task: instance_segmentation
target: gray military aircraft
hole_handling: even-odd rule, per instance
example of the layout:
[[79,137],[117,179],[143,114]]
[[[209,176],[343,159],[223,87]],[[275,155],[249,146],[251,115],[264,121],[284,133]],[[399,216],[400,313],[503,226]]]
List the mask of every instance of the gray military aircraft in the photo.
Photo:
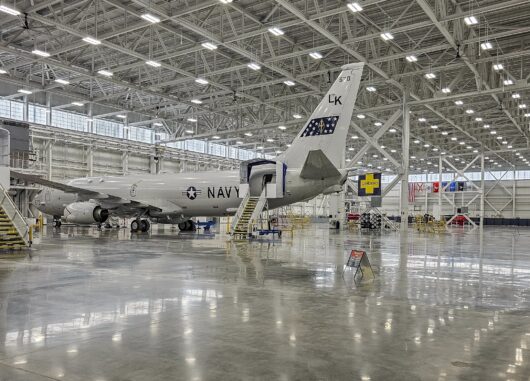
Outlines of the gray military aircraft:
[[104,223],[111,216],[135,218],[131,224],[131,231],[149,231],[150,222],[177,224],[181,230],[191,230],[195,227],[191,217],[233,215],[248,191],[252,195],[260,195],[265,187],[276,184],[274,196],[268,199],[268,207],[271,209],[310,199],[320,194],[338,191],[346,180],[348,172],[344,167],[345,144],[363,69],[363,63],[343,65],[341,73],[287,150],[273,160],[256,159],[242,163],[240,171],[179,173],[175,174],[108,176],[71,179],[65,183],[43,179],[37,176],[11,172],[13,177],[40,184],[45,187],[34,201],[39,210],[54,217],[54,226],[60,226],[61,220],[71,223],[82,224]]

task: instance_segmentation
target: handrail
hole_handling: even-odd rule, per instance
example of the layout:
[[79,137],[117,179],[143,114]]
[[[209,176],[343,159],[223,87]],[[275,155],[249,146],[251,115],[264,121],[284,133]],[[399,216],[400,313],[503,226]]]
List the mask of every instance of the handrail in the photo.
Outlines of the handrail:
[[30,228],[25,219],[21,214],[5,188],[0,184],[1,195],[0,204],[4,210],[7,216],[12,222],[25,244],[29,246],[29,234]]
[[257,220],[262,212],[264,207],[267,202],[266,189],[266,187],[264,187],[256,205],[249,220],[248,224],[247,231],[251,231],[252,226],[253,222]]
[[237,210],[233,220],[232,219],[231,231],[234,232],[238,222],[245,208],[247,203],[250,198],[250,190],[249,190],[242,201],[241,202]]

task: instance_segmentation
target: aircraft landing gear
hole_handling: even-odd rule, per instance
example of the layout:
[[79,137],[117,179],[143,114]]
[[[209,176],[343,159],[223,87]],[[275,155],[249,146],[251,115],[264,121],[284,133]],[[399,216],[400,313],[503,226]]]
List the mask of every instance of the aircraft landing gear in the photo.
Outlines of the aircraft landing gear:
[[195,231],[196,229],[196,227],[194,221],[191,220],[187,220],[189,221],[182,222],[178,224],[179,230],[182,231]]
[[150,229],[150,224],[148,220],[144,219],[140,220],[141,219],[136,219],[131,222],[131,232],[137,232],[139,231],[144,232],[148,232]]
[[52,226],[58,228],[60,228],[62,223],[60,217],[58,217],[54,216],[53,219]]

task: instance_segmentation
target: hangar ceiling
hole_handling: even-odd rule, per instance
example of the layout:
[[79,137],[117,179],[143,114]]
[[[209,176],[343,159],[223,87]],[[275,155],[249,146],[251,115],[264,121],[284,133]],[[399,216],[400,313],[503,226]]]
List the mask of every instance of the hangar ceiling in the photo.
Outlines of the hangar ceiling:
[[[348,159],[387,169],[388,161],[373,148],[360,158],[354,155],[365,142],[355,126],[371,136],[402,107],[404,94],[408,94],[411,112],[411,172],[435,171],[438,154],[474,156],[483,150],[488,153],[487,166],[506,169],[527,167],[530,108],[530,25],[530,3],[526,0],[497,1],[428,0],[304,1],[274,0],[129,1],[109,0],[83,1],[33,0],[3,2],[4,12],[0,14],[2,29],[0,48],[0,81],[31,91],[31,95],[13,93],[10,98],[27,96],[32,102],[44,93],[61,100],[55,107],[121,121],[118,116],[127,115],[127,124],[169,131],[174,141],[192,137],[219,140],[249,148],[263,146],[266,153],[283,150],[301,128],[343,64],[363,61],[366,65],[348,141]],[[379,142],[399,163],[401,151],[401,118],[382,135]]]

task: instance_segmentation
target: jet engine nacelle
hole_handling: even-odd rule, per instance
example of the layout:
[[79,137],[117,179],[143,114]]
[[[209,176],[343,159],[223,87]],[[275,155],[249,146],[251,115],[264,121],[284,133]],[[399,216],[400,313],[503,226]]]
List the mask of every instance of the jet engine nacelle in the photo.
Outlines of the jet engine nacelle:
[[80,224],[85,224],[102,223],[106,221],[109,217],[109,213],[107,209],[103,209],[100,205],[90,202],[76,202],[70,204],[65,208],[64,213],[64,220],[69,223]]

